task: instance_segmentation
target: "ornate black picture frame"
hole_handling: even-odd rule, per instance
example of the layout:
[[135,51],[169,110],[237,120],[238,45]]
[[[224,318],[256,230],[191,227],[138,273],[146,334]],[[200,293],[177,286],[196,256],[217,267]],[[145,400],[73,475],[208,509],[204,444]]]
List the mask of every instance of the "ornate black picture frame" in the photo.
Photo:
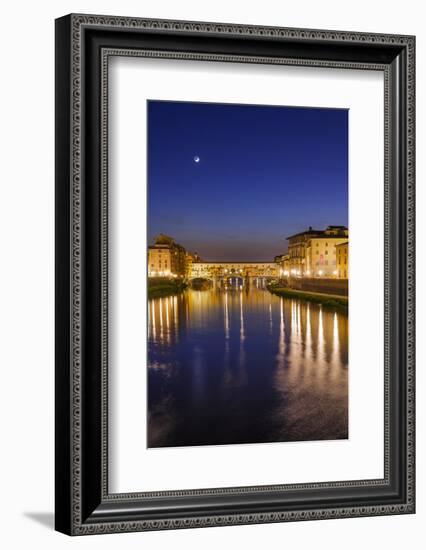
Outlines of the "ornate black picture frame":
[[[224,525],[414,513],[414,266],[415,38],[407,36],[160,20],[73,14],[56,20],[56,529],[70,535],[77,535]],[[107,195],[108,191],[107,146],[108,101],[107,90],[108,58],[115,55],[128,56],[310,66],[383,71],[385,86],[384,200],[385,214],[385,292],[384,479],[339,482],[121,494],[109,494],[107,459],[108,440],[107,267]]]

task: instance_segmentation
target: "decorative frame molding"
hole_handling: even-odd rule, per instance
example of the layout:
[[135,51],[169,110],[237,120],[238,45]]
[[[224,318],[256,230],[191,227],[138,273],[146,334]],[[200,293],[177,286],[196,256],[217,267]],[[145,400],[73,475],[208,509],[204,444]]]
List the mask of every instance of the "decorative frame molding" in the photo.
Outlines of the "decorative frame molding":
[[[74,535],[162,529],[410,513],[414,512],[414,262],[415,76],[415,37],[330,31],[83,15],[70,15],[56,21],[56,314],[56,529]],[[385,319],[385,467],[384,479],[371,480],[147,493],[109,494],[107,460],[108,342],[108,166],[108,58],[116,55],[199,60],[294,65],[383,71],[385,79]],[[187,500],[187,508],[176,509],[176,498]]]

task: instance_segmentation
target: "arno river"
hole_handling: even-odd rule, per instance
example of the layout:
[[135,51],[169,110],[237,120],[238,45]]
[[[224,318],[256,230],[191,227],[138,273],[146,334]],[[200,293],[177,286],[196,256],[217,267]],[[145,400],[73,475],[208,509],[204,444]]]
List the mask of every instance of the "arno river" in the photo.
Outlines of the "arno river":
[[148,301],[148,446],[152,447],[339,439],[348,437],[348,319],[345,314],[303,301],[278,297],[255,285],[243,289],[238,286],[200,291],[188,290],[177,296],[153,299]]

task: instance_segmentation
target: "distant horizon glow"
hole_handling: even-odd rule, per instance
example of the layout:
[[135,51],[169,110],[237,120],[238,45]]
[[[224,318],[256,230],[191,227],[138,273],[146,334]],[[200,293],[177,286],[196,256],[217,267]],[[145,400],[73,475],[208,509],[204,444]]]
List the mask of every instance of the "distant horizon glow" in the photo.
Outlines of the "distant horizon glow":
[[271,262],[275,256],[287,252],[287,237],[312,227],[323,230],[329,225],[348,225],[348,110],[340,109],[161,101],[149,100],[147,104],[148,112],[148,238],[150,245],[160,232],[169,235],[191,252],[197,252],[204,261],[256,261]]

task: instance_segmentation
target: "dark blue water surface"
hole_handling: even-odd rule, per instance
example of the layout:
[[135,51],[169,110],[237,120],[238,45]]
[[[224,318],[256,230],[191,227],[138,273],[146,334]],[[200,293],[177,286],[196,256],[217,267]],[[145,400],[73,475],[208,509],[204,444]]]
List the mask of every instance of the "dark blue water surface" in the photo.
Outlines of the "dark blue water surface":
[[149,315],[148,332],[148,447],[159,447],[340,439],[348,438],[348,318],[345,314],[302,301],[278,297],[253,284],[245,289],[238,286],[200,291],[188,290],[177,296],[153,299],[148,302]]

